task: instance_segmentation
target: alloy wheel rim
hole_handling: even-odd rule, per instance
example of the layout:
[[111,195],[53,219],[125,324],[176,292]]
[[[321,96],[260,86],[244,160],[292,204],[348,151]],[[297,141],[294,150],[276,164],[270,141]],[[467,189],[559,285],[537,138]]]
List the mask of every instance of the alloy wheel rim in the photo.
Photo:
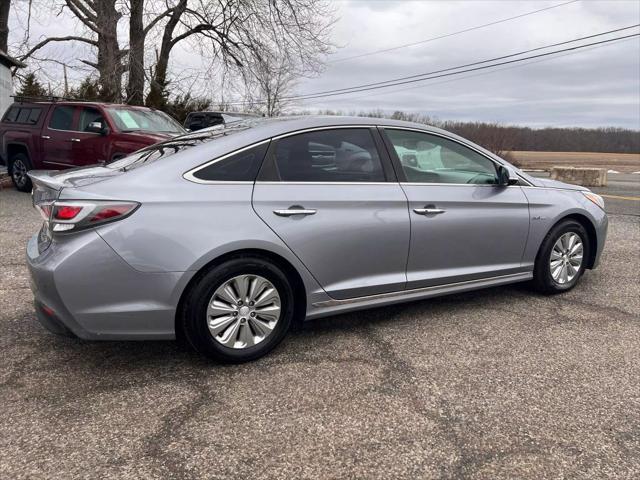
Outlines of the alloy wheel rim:
[[21,160],[16,160],[13,164],[12,169],[12,173],[14,180],[17,185],[21,187],[26,184],[27,176],[27,168]]
[[584,246],[581,238],[576,232],[567,232],[560,237],[555,243],[550,256],[550,270],[553,280],[557,283],[562,285],[571,282],[578,274],[583,261]]
[[226,347],[234,349],[243,349],[251,347],[262,342],[271,335],[280,318],[281,312],[281,305],[280,296],[277,289],[269,280],[257,275],[239,275],[228,280],[218,287],[210,299],[208,304],[206,321],[210,333],[217,342]]

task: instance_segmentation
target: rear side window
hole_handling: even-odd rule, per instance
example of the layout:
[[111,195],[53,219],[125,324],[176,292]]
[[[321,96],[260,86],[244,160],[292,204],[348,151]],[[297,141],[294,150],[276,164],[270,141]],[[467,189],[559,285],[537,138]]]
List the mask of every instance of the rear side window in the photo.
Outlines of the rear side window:
[[27,108],[21,108],[17,118],[16,123],[28,123],[28,121],[31,111],[31,109]]
[[3,120],[6,122],[15,122],[16,119],[19,113],[19,108],[15,107],[11,107],[7,112]]
[[257,175],[259,169],[268,147],[268,141],[266,143],[253,147],[223,158],[193,173],[193,176],[198,179],[208,181],[254,181]]
[[42,109],[41,108],[25,107],[11,107],[7,112],[3,120],[5,122],[25,124],[36,124],[39,120]]
[[307,182],[382,182],[386,181],[380,158],[371,133],[367,127],[357,129],[343,129],[321,130],[295,135],[278,140],[275,150],[275,164],[278,178],[282,181]]
[[75,108],[70,106],[59,106],[55,108],[49,123],[49,128],[60,130],[72,130],[73,122],[73,117]]

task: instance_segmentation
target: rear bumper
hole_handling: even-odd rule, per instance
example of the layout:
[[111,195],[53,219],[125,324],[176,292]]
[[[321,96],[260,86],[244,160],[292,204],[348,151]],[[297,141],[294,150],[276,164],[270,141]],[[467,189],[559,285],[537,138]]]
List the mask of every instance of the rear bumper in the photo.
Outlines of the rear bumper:
[[183,272],[153,273],[141,273],[132,268],[114,252],[99,235],[92,231],[67,236],[61,241],[54,240],[50,247],[41,254],[38,251],[36,234],[29,241],[27,247],[27,262],[31,279],[31,288],[34,293],[37,317],[41,324],[54,333],[74,336],[91,340],[130,340],[175,339],[175,311],[182,291],[191,276]]

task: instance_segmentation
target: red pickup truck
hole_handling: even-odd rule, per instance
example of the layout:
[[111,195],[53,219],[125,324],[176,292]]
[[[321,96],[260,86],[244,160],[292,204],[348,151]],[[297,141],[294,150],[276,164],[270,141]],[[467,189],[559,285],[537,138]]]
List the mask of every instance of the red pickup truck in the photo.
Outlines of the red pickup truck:
[[149,145],[186,132],[181,125],[165,113],[145,107],[77,101],[26,101],[17,101],[8,108],[0,123],[0,155],[5,162],[14,184],[20,191],[31,191],[31,183],[27,173],[30,169],[58,169],[110,162]]

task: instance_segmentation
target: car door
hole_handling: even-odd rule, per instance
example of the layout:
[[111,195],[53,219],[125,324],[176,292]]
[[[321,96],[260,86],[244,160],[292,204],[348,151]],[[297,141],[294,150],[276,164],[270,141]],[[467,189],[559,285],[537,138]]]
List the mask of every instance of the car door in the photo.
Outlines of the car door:
[[329,295],[338,300],[404,289],[406,279],[405,270],[409,244],[409,221],[406,198],[395,178],[386,152],[376,129],[367,127],[316,129],[277,138],[272,142],[255,185],[252,205],[259,216],[301,260]]
[[[73,138],[77,140],[72,142],[71,159],[72,163],[76,166],[81,166],[94,164],[108,161],[108,139],[106,127],[108,127],[106,119],[104,115],[99,109],[94,107],[85,106],[80,108],[79,117],[77,125],[76,133]],[[105,133],[101,133],[89,131],[89,125],[94,122],[102,125]]]
[[420,131],[392,128],[384,128],[385,139],[399,174],[402,187],[408,199],[411,222],[411,239],[407,270],[407,288],[416,288],[514,274],[524,271],[522,259],[529,231],[529,213],[527,200],[519,185],[497,186],[497,164],[487,156],[451,138]]
[[77,122],[76,107],[68,105],[57,105],[52,108],[47,121],[46,125],[41,132],[42,152],[43,163],[50,168],[60,168],[73,166],[72,153],[72,148],[77,135],[75,130]]

